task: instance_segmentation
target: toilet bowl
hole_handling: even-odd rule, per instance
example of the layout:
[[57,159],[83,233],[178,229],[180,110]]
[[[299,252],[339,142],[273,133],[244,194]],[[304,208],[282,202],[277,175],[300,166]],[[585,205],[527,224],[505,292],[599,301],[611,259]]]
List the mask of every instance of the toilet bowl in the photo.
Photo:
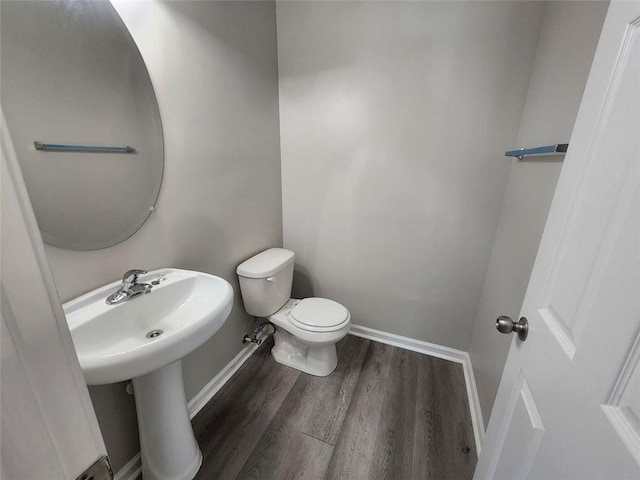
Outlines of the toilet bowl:
[[256,255],[239,265],[237,269],[243,301],[247,313],[256,317],[266,318],[277,327],[274,336],[275,344],[271,351],[274,361],[315,376],[327,376],[337,367],[336,343],[347,335],[351,325],[351,317],[349,311],[339,303],[328,299],[315,297],[302,299],[290,299],[295,255],[291,250],[272,248]]
[[316,376],[327,376],[337,367],[337,354],[335,344],[347,334],[351,326],[350,315],[347,309],[338,303],[327,299],[313,297],[301,300],[291,299],[277,312],[268,318],[273,324],[279,327],[274,335],[275,345],[271,352],[277,362]]

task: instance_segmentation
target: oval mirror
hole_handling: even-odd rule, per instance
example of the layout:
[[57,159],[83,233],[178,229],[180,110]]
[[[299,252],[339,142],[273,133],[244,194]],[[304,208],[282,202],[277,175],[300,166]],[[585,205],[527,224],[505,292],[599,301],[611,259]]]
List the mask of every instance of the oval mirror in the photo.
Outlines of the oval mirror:
[[[61,0],[49,1],[4,1],[0,2],[1,68],[1,102],[44,242],[58,247],[76,250],[92,250],[108,247],[123,241],[138,230],[153,210],[161,185],[164,153],[161,120],[155,94],[143,59],[122,20],[108,0],[96,1]],[[38,150],[35,142],[41,142],[46,150]],[[111,147],[132,147],[119,150]]]

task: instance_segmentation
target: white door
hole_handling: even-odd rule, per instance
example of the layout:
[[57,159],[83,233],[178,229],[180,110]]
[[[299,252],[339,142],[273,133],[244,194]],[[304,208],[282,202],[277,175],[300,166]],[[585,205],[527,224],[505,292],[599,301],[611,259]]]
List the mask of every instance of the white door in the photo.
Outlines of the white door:
[[474,479],[607,480],[640,480],[640,1],[611,2],[559,182],[521,312],[529,321],[529,336],[524,343],[514,338],[491,417]]
[[[0,133],[2,160],[2,201],[0,309],[2,318],[1,343],[0,435],[1,445],[0,479],[5,480],[73,480],[107,453],[89,396],[71,340],[70,334],[45,256],[41,238],[26,191],[3,116],[0,109]],[[99,468],[91,478],[100,480],[111,477]]]

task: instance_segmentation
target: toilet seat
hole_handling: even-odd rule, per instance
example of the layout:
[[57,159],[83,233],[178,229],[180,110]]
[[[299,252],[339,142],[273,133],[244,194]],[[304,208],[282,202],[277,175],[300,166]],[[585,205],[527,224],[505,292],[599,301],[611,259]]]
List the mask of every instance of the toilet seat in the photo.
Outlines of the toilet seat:
[[288,316],[291,323],[301,329],[313,332],[324,332],[336,330],[342,328],[346,323],[350,321],[350,315],[347,309],[337,302],[323,298],[312,297],[304,299],[298,302],[290,312]]

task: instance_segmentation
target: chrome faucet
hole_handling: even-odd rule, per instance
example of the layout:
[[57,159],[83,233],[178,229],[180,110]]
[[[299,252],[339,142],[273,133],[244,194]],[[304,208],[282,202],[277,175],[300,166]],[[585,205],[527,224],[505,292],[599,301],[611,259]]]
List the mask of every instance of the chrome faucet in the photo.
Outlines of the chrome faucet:
[[107,297],[106,302],[109,305],[119,304],[141,295],[149,293],[153,285],[149,283],[137,283],[138,276],[142,274],[147,274],[146,270],[133,269],[128,271],[123,275],[122,284],[117,291]]

